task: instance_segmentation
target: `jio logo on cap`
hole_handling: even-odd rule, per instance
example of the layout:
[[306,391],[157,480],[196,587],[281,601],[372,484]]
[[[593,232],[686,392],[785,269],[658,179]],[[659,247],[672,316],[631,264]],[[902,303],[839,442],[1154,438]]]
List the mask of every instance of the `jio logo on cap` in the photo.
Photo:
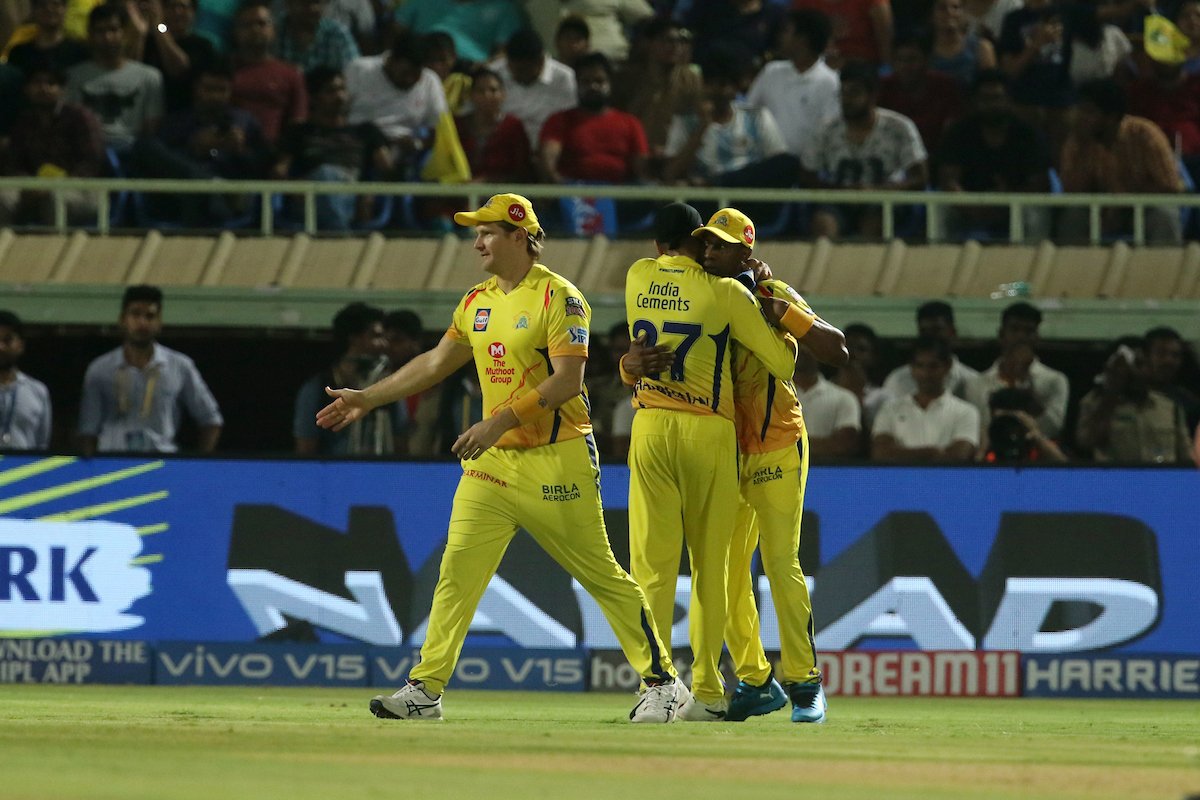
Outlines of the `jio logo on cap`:
[[500,342],[494,342],[490,344],[488,348],[490,356],[497,359],[502,358],[506,355],[506,349],[504,344]]
[[520,203],[513,203],[508,208],[508,216],[515,222],[520,222],[524,220],[526,216],[526,210]]
[[743,238],[747,244],[753,244],[755,237],[755,232],[753,226],[747,225],[743,231]]

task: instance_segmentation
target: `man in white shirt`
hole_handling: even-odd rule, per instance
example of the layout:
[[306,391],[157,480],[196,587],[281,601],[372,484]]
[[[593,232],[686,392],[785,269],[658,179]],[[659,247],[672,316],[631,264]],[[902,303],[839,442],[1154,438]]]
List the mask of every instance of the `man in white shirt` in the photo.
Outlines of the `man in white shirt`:
[[[815,155],[804,166],[817,174],[818,185],[824,188],[851,189],[869,191],[892,190],[922,191],[928,182],[928,156],[916,125],[908,118],[894,111],[877,107],[878,77],[876,68],[864,62],[848,62],[840,72],[840,115],[827,123],[817,138]],[[878,206],[846,204],[841,206],[826,206],[812,214],[811,235],[835,238],[841,233],[855,233],[875,240],[882,235],[882,216]]]
[[1035,355],[1043,313],[1031,304],[1021,301],[1008,306],[1002,313],[998,336],[1001,355],[990,368],[979,375],[966,396],[979,410],[982,426],[986,427],[990,421],[988,400],[993,392],[1006,387],[1030,389],[1038,406],[1034,414],[1040,431],[1049,438],[1056,439],[1061,435],[1069,398],[1069,382],[1065,375],[1041,363]]
[[534,149],[540,139],[541,127],[548,117],[557,112],[575,107],[577,103],[576,77],[573,70],[545,54],[544,46],[539,36],[532,29],[523,29],[510,37],[506,50],[506,57],[495,61],[490,66],[502,77],[507,95],[502,110],[502,114],[512,114],[522,122],[531,145]]
[[974,458],[979,442],[979,412],[971,404],[945,391],[945,381],[951,365],[951,351],[944,340],[931,337],[919,337],[912,356],[911,369],[917,387],[915,393],[889,398],[876,417],[871,447],[871,458],[876,461],[966,463]]
[[[946,390],[960,399],[972,400],[971,392],[980,375],[977,371],[961,362],[952,352],[958,340],[953,309],[949,304],[942,301],[929,301],[919,307],[916,314],[918,336],[928,336],[944,340],[952,351],[951,367],[946,380]],[[908,395],[916,391],[916,383],[909,364],[895,368],[886,378],[882,388],[888,397]]]
[[851,392],[826,380],[820,373],[817,360],[803,344],[798,349],[795,372],[793,380],[802,409],[804,424],[808,434],[810,456],[817,461],[858,456],[861,450],[862,411],[856,396]]
[[441,80],[433,71],[422,66],[422,51],[419,40],[411,35],[402,35],[396,40],[388,53],[355,59],[346,66],[345,77],[350,103],[348,122],[352,125],[368,122],[375,124],[384,134],[400,159],[404,160],[425,149],[429,145],[441,115],[449,111]]
[[833,30],[828,17],[818,11],[805,9],[791,12],[780,33],[779,49],[785,58],[767,64],[752,85],[747,98],[749,107],[765,107],[770,111],[790,151],[808,166],[817,160],[817,137],[825,123],[839,115],[839,77],[822,59]]

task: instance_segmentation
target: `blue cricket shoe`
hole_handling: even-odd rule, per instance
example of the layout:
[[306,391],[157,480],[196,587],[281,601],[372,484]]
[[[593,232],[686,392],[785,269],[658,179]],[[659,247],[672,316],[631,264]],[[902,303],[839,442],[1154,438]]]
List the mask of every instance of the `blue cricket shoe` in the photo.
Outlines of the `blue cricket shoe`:
[[729,721],[743,721],[752,716],[765,715],[780,709],[786,705],[788,697],[781,685],[772,677],[763,686],[756,686],[745,681],[739,682],[729,703],[725,719]]
[[822,686],[818,683],[787,683],[786,690],[793,704],[792,719],[793,723],[812,723],[819,724],[825,721],[827,706],[825,695]]

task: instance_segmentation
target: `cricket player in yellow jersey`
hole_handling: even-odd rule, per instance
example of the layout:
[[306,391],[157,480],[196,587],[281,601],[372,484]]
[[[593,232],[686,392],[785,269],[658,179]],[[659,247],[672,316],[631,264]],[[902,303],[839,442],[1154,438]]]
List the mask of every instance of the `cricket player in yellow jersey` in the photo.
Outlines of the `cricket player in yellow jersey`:
[[[626,277],[626,308],[632,339],[642,339],[648,346],[671,345],[675,355],[668,371],[639,377],[634,385],[636,413],[631,433],[629,518],[631,571],[649,600],[662,642],[669,645],[681,547],[687,543],[693,583],[688,636],[694,654],[692,698],[678,713],[685,720],[722,720],[728,708],[719,667],[726,617],[726,566],[738,503],[737,460],[730,347],[736,342],[759,355],[769,372],[782,381],[790,378],[794,369],[795,345],[770,327],[753,295],[736,281],[710,275],[700,267],[701,241],[691,234],[702,222],[693,207],[677,202],[659,210],[654,226],[659,258],[636,261]],[[801,313],[783,302],[789,314]]]
[[602,516],[598,464],[583,384],[591,309],[575,286],[536,261],[546,238],[529,200],[515,194],[494,195],[480,210],[455,214],[457,224],[475,227],[475,249],[491,277],[468,291],[458,305],[451,325],[437,346],[366,390],[326,389],[335,400],[318,413],[317,424],[338,430],[374,408],[427,389],[474,359],[483,391],[485,418],[462,434],[451,448],[463,461],[463,474],[455,495],[447,539],[420,661],[411,671],[407,684],[392,695],[375,697],[369,706],[375,715],[388,718],[440,719],[442,694],[452,674],[479,601],[518,527],[522,527],[598,601],[630,662],[644,680],[643,692],[629,718],[635,722],[671,722],[688,696],[659,637],[643,591],[618,564],[610,548]]
[[[782,708],[791,696],[793,722],[823,722],[826,706],[816,659],[810,597],[798,557],[802,508],[809,461],[807,437],[800,405],[791,378],[780,379],[750,350],[735,343],[733,351],[735,419],[740,460],[741,501],[729,558],[729,611],[724,635],[740,681],[729,704],[727,720],[738,721]],[[815,315],[803,298],[784,282],[772,279],[756,280],[752,253],[755,240],[742,234],[754,224],[737,209],[720,209],[697,234],[705,241],[705,270],[715,275],[735,278],[760,297],[781,299],[801,313],[788,316],[783,326],[822,361],[837,365],[849,360],[843,333]],[[763,567],[771,586],[780,629],[782,687],[774,677],[761,643],[759,621],[751,579],[751,560],[756,547],[760,548]]]

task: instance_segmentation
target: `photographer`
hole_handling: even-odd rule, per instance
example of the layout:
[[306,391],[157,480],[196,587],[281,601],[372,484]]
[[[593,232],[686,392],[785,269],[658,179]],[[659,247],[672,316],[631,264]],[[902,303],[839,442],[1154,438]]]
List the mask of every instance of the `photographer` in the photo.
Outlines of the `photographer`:
[[1004,388],[992,393],[989,399],[990,421],[984,435],[984,441],[981,450],[983,462],[995,464],[1034,463],[1065,463],[1068,459],[1059,446],[1041,431],[1035,418],[1039,404],[1030,389],[1014,388]]

